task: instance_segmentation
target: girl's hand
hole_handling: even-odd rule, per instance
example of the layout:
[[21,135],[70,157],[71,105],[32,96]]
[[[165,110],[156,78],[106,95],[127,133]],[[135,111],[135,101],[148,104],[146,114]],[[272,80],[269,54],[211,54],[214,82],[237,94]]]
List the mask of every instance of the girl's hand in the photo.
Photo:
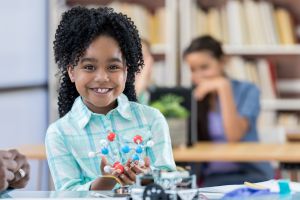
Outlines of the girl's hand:
[[[129,159],[124,167],[124,171],[123,173],[117,169],[110,173],[106,173],[104,170],[104,167],[109,164],[108,163],[107,159],[103,156],[101,160],[101,165],[100,169],[103,176],[96,179],[91,185],[90,189],[93,190],[108,190],[113,189],[113,188],[117,182],[124,186],[125,185],[131,185],[135,183],[136,179],[136,175],[148,172],[150,169],[150,161],[148,157],[144,158],[145,165],[141,167],[137,165],[139,164],[137,163],[132,163]],[[115,178],[110,178],[110,176],[112,176]]]
[[[135,183],[135,178],[133,178],[130,176],[129,176],[127,172],[129,172],[129,174],[132,174],[128,171],[130,170],[124,171],[126,170],[122,171],[119,169],[115,169],[110,173],[105,172],[104,168],[107,164],[108,165],[107,159],[104,157],[102,157],[101,164],[101,171],[104,176],[102,178],[113,176],[113,177],[115,177],[110,179],[114,180],[114,186],[117,182],[124,186],[125,185],[131,185]],[[124,167],[125,168],[126,168],[127,163]],[[112,167],[111,165],[110,167]]]
[[148,157],[145,157],[144,160],[144,166],[139,166],[138,161],[132,162],[132,161],[130,158],[127,162],[125,166],[125,173],[131,180],[135,182],[136,180],[136,175],[140,174],[144,174],[150,171],[150,161]]
[[202,100],[207,94],[215,92],[218,92],[223,86],[228,85],[229,81],[224,77],[215,77],[217,78],[213,78],[199,79],[196,84],[197,84],[196,88],[195,88],[193,93],[195,98],[199,100]]
[[109,173],[105,172],[104,167],[108,165],[109,165],[107,160],[106,157],[102,156],[100,167],[101,173],[103,176],[98,178],[93,181],[90,187],[90,190],[109,190],[113,189],[116,184],[116,183],[121,182],[118,177],[119,175],[115,173],[117,172]]
[[139,166],[137,161],[136,160],[134,164],[131,168],[132,171],[137,175],[142,173],[144,174],[150,171],[151,170],[150,167],[150,159],[147,157],[145,157],[144,160],[144,166]]

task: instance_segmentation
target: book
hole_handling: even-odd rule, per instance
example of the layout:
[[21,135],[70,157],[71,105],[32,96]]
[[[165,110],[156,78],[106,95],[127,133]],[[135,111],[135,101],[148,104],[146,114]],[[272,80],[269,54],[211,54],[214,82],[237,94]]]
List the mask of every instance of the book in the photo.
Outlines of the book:
[[222,38],[221,40],[223,44],[228,44],[229,42],[228,24],[227,17],[228,14],[226,9],[224,8],[226,7],[223,7],[220,9],[221,23]]
[[166,39],[166,29],[165,31],[166,26],[165,21],[166,21],[166,17],[165,8],[158,8],[152,16],[151,14],[150,21],[150,40],[151,44],[160,44],[165,43]]
[[243,35],[243,29],[241,23],[242,23],[241,20],[242,12],[241,14],[242,8],[241,9],[242,6],[240,1],[233,0],[229,0],[226,5],[227,13],[228,30],[229,36],[229,44],[232,45],[241,45],[245,44],[245,43]]
[[276,97],[272,80],[272,77],[269,64],[267,60],[265,59],[258,59],[257,62],[258,73],[260,78],[260,85],[262,93],[262,98],[265,99],[275,99]]
[[209,33],[208,30],[208,25],[207,15],[204,10],[203,11],[200,7],[199,10],[195,4],[192,10],[192,18],[194,19],[194,23],[196,23],[192,25],[192,38],[193,38],[204,35]]
[[208,33],[216,39],[220,41],[222,40],[222,36],[221,21],[221,14],[217,8],[210,8],[207,15]]
[[274,13],[274,8],[272,3],[265,1],[259,1],[258,3],[259,11],[261,18],[263,34],[265,36],[264,39],[264,44],[273,45],[279,44],[278,40],[277,29],[276,31],[275,21],[273,13]]
[[295,38],[295,34],[294,33],[292,19],[289,12],[286,9],[282,8],[277,8],[275,11],[276,21],[279,35],[280,41],[281,44],[286,45],[296,44]]

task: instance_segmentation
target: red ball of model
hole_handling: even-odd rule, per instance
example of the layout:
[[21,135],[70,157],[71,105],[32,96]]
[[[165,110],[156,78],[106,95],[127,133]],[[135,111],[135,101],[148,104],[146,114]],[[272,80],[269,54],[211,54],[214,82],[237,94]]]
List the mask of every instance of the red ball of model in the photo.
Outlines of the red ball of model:
[[138,144],[142,143],[143,140],[142,136],[138,135],[136,135],[133,139],[134,143]]
[[107,137],[108,140],[112,142],[112,140],[113,142],[116,136],[116,134],[112,132],[110,132]]
[[116,170],[120,170],[120,173],[123,173],[124,171],[124,166],[121,164],[119,163],[115,165],[114,168]]
[[113,168],[114,168],[118,165],[121,164],[119,161],[117,161],[113,164]]

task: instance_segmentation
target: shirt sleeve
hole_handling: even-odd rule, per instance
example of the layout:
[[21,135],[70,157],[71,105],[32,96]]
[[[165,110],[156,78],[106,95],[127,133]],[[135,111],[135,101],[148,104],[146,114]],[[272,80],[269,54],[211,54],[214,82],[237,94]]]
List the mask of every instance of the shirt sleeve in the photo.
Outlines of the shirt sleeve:
[[149,153],[150,161],[152,163],[154,163],[152,167],[153,169],[157,168],[163,170],[168,170],[172,171],[176,170],[176,166],[174,161],[170,137],[169,128],[165,118],[164,117],[158,110],[155,110],[156,114],[154,119],[152,123],[151,124],[151,132],[153,136],[152,140],[153,140],[154,144],[153,146],[148,153]]
[[245,89],[243,90],[247,92],[246,93],[245,95],[241,95],[241,100],[240,105],[238,109],[240,115],[247,118],[251,124],[250,123],[251,126],[255,125],[256,121],[257,118],[260,112],[260,93],[259,89],[255,86],[254,85],[250,85],[250,87],[243,88]]
[[48,159],[48,163],[55,187],[56,190],[63,190],[84,191],[88,191],[90,188],[90,186],[93,181],[84,179],[81,172],[79,167],[75,159],[69,150],[65,140],[57,128],[53,124],[48,128],[45,142],[47,158]]

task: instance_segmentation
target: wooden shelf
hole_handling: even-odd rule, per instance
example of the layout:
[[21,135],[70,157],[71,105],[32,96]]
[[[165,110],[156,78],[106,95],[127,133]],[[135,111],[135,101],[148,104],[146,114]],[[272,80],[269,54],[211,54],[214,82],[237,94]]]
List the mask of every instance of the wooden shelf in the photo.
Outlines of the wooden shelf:
[[261,101],[261,105],[263,110],[289,110],[293,111],[296,110],[300,110],[300,99],[262,99]]
[[[150,10],[154,10],[158,8],[166,6],[165,5],[165,0],[157,0],[153,1],[145,0],[117,0],[120,2],[128,3],[132,3],[142,5],[149,9]],[[113,2],[113,0],[66,0],[66,4],[70,6],[80,5],[84,6],[91,5],[107,5]]]
[[280,93],[282,92],[285,93],[293,93],[300,94],[300,79],[289,79],[285,80],[279,80],[277,83],[277,87]]
[[244,46],[224,45],[224,50],[227,55],[236,55],[255,56],[257,55],[262,56],[267,55],[274,56],[272,55],[278,56],[283,55],[281,56],[294,55],[300,55],[300,45],[283,46],[277,45],[271,46],[273,45],[258,45]]

